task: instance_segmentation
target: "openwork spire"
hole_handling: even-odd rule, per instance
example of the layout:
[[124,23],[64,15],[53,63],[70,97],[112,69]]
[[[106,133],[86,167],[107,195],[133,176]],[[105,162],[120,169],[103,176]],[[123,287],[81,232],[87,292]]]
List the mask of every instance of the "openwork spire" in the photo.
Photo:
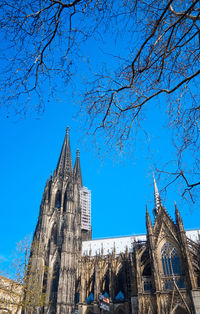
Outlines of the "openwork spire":
[[84,185],[82,183],[82,177],[81,173],[80,160],[79,150],[77,148],[76,159],[74,167],[74,177],[76,181],[77,181],[80,186]]
[[155,217],[156,216],[158,212],[160,207],[161,207],[161,200],[157,186],[156,181],[154,176],[153,174],[154,186],[154,200],[155,204],[153,212]]
[[59,176],[64,178],[66,176],[72,175],[73,172],[72,167],[72,162],[70,145],[69,136],[69,127],[67,127],[66,132],[66,133],[60,156],[59,159],[56,170],[56,174]]

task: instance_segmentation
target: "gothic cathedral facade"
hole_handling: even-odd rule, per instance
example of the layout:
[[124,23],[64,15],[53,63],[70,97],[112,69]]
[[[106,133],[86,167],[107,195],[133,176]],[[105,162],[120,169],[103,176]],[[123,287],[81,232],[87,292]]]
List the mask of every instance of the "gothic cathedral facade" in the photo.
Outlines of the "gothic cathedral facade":
[[[84,314],[101,313],[108,313],[105,309],[99,309],[99,295],[104,296],[109,302],[107,309],[110,313],[123,314],[133,313],[146,314],[184,314],[188,313],[195,314],[200,314],[200,243],[198,237],[194,238],[188,237],[189,233],[185,232],[182,220],[178,210],[175,205],[175,223],[170,217],[161,202],[155,181],[154,180],[155,198],[155,221],[153,225],[146,208],[146,222],[147,232],[146,236],[133,238],[124,250],[117,251],[117,239],[106,252],[102,241],[99,251],[92,252],[94,242],[91,238],[91,227],[86,230],[82,228],[81,221],[80,190],[83,186],[81,173],[79,151],[77,154],[74,168],[72,168],[72,162],[69,137],[69,128],[66,133],[57,168],[47,181],[42,199],[38,221],[34,235],[29,264],[29,274],[26,284],[34,294],[32,298],[28,293],[24,296],[27,300],[27,313],[71,314],[76,313]],[[197,229],[193,235],[200,235]],[[44,299],[41,303],[41,294]],[[83,249],[89,247],[88,251]]]

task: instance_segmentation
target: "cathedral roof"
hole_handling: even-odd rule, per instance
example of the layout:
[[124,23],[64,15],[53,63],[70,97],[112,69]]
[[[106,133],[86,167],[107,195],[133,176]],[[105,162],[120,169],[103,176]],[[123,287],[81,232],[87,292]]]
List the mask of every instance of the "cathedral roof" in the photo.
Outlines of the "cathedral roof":
[[[90,255],[90,251],[91,252],[91,256],[94,256],[100,254],[103,248],[104,255],[108,255],[111,254],[115,249],[117,256],[121,253],[125,253],[125,252],[128,247],[128,252],[132,252],[134,247],[134,242],[141,243],[141,244],[146,242],[146,237],[145,233],[140,235],[136,235],[119,237],[107,238],[91,240],[87,241],[83,241],[82,246],[82,255]],[[199,242],[200,240],[200,229],[196,229],[194,230],[187,230],[186,233],[187,238],[191,239],[195,242]]]

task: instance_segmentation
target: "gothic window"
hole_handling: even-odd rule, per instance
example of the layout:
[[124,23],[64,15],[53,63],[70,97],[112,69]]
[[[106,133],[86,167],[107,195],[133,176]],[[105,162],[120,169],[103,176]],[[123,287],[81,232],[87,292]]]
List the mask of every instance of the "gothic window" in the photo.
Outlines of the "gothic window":
[[167,242],[163,245],[163,246],[161,250],[161,257],[164,277],[163,279],[164,281],[164,288],[169,290],[173,289],[174,285],[174,280],[179,288],[184,288],[185,286],[184,276],[182,276],[181,270],[180,259],[177,248],[172,245],[171,243]]
[[56,194],[55,203],[55,208],[56,206],[59,210],[61,206],[61,192],[58,190]]
[[115,301],[119,302],[124,301],[124,288],[123,281],[124,283],[123,276],[123,270],[122,268],[118,271],[116,279],[116,290],[115,290],[116,292]]
[[173,275],[181,275],[181,271],[180,260],[178,253],[177,248],[172,245],[171,243],[167,242],[163,245],[163,246],[161,250],[162,261],[163,271],[164,275],[168,276]]
[[[102,283],[102,292],[104,295],[104,296],[109,298],[109,273],[108,270],[104,276]],[[106,292],[106,296],[105,294]]]

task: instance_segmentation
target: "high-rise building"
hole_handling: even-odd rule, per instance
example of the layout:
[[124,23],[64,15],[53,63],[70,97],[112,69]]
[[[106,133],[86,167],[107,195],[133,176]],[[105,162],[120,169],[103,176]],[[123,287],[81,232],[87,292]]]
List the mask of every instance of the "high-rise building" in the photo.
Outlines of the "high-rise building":
[[81,188],[80,189],[80,198],[81,216],[81,228],[82,230],[91,231],[91,192],[87,187],[83,187]]
[[[128,237],[95,240],[91,240],[90,203],[90,192],[87,188],[83,188],[80,164],[79,150],[77,154],[73,170],[72,165],[69,137],[69,128],[67,130],[59,160],[54,175],[47,180],[40,208],[39,218],[34,235],[32,249],[29,264],[29,275],[25,286],[30,288],[33,284],[37,286],[37,292],[34,299],[29,300],[29,295],[24,295],[28,305],[26,313],[45,313],[70,314],[74,313],[87,314],[97,313],[101,311],[119,314],[131,313],[148,314],[173,314],[200,313],[200,244],[199,240],[200,230],[185,231],[178,208],[175,205],[175,222],[169,215],[162,203],[155,180],[154,185],[155,206],[154,210],[155,218],[154,225],[146,208],[146,220],[147,234]],[[41,293],[45,300],[41,303],[37,302]]]

